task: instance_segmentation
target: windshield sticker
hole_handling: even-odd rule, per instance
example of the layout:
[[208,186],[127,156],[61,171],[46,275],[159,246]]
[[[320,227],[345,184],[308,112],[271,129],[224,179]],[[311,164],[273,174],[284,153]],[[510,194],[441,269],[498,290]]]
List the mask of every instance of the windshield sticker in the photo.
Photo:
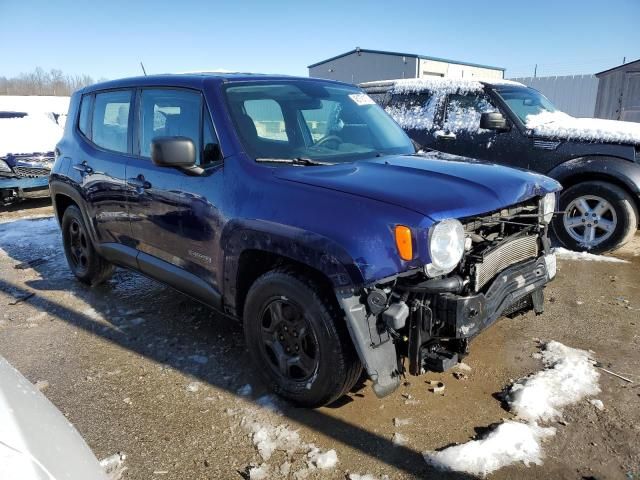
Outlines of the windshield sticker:
[[375,103],[367,94],[361,93],[357,93],[359,94],[351,94],[347,95],[358,105],[361,106],[366,105],[370,105]]

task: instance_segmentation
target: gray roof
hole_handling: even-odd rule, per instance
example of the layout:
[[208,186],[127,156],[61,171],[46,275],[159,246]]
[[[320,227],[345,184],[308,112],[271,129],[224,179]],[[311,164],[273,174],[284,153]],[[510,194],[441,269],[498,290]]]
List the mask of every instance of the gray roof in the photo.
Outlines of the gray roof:
[[310,65],[306,68],[311,68],[358,52],[367,53],[381,54],[414,58],[437,61],[468,66],[491,69],[504,71],[505,68],[486,65],[460,61],[436,57],[407,53],[366,49],[361,49],[357,48],[322,61]]
[[640,67],[640,59],[636,59],[638,60],[631,61],[603,71],[599,72],[594,75],[598,76],[611,72],[618,69],[626,68],[635,63],[638,63]]

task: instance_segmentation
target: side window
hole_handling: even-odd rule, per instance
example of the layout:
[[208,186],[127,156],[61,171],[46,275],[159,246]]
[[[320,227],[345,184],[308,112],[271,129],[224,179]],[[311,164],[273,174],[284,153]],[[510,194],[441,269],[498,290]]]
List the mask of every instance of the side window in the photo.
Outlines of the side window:
[[460,94],[455,94],[449,95],[442,127],[445,130],[453,133],[464,132],[474,134],[480,130],[480,118],[482,113],[498,111],[491,103],[487,97],[481,94],[472,93],[464,95]]
[[440,102],[428,91],[414,93],[396,93],[391,95],[388,103],[384,110],[405,130],[430,130],[434,125]]
[[201,94],[192,91],[173,89],[146,89],[141,91],[140,112],[140,156],[150,157],[152,138],[166,136],[183,136],[191,139],[196,147],[196,163],[200,164],[200,155],[199,148],[201,144],[201,135],[200,120],[202,108]]
[[271,140],[288,141],[283,114],[280,106],[274,99],[260,99],[256,100],[248,100],[244,102],[244,106],[246,113],[253,122],[256,129],[257,136],[263,139]]
[[93,95],[84,95],[81,100],[78,124],[79,129],[85,137],[90,138],[90,128],[91,118],[90,116],[93,99]]
[[200,165],[204,167],[215,163],[222,160],[221,151],[210,114],[207,108],[205,106],[203,114],[204,117],[203,128],[202,160]]
[[92,135],[92,141],[98,146],[108,150],[124,153],[128,152],[129,113],[131,104],[132,91],[112,91],[96,94],[95,96],[91,131]]

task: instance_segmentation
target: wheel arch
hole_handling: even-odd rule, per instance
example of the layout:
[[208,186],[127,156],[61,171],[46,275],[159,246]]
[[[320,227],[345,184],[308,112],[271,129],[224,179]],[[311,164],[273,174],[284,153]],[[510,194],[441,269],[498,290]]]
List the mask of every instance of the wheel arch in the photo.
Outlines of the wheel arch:
[[634,206],[637,212],[640,211],[640,165],[617,157],[601,156],[592,156],[573,159],[558,165],[545,174],[559,181],[565,189],[586,181],[594,181],[607,182],[617,186],[629,194],[634,201]]
[[255,280],[264,273],[279,266],[289,266],[310,276],[323,288],[331,291],[331,297],[335,298],[335,291],[354,291],[363,284],[362,273],[353,260],[342,248],[326,237],[294,227],[255,220],[237,222],[226,228],[222,236],[224,270],[223,283],[224,307],[226,313],[241,318],[245,299],[249,289]]

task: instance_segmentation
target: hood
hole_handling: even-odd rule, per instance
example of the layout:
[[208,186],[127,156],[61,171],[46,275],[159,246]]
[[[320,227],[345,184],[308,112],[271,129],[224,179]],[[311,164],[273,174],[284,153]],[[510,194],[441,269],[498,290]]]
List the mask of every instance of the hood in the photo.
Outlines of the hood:
[[0,119],[0,158],[10,154],[31,154],[37,152],[50,152],[54,151],[56,145],[61,138],[63,133],[63,129],[45,114],[32,114],[31,113],[21,118],[4,118]]
[[529,115],[526,122],[526,126],[533,131],[534,135],[558,139],[588,142],[593,142],[640,145],[640,123],[592,118],[576,118],[561,112],[545,112],[535,115]]
[[468,163],[461,158],[433,151],[421,156],[389,156],[334,166],[277,168],[274,174],[281,179],[320,187],[369,198],[403,207],[429,217],[435,221],[445,218],[461,218],[497,210],[549,192],[559,190],[560,186],[556,181],[542,175],[492,164]]

